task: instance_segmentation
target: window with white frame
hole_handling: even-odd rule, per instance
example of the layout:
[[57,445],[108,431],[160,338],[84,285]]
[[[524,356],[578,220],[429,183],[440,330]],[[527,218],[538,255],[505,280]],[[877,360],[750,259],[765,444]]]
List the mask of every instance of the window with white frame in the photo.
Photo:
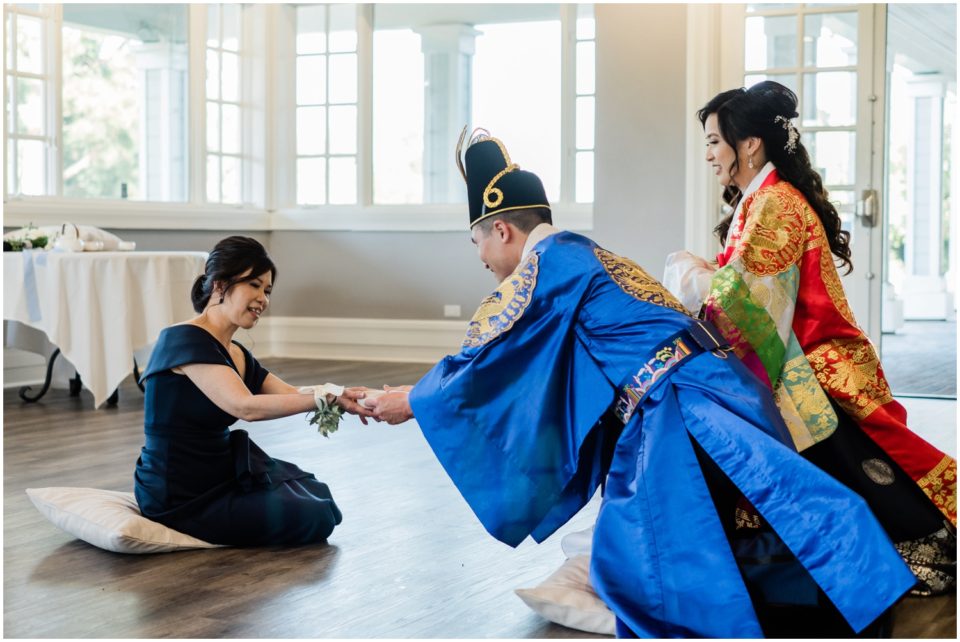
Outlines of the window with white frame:
[[207,30],[205,55],[206,71],[205,91],[206,169],[206,200],[213,203],[238,204],[243,201],[242,177],[243,161],[242,103],[241,80],[241,33],[242,29],[241,6],[234,4],[211,4],[206,6]]
[[8,46],[5,52],[7,130],[5,194],[19,196],[47,195],[74,198],[106,198],[163,201],[186,201],[188,192],[187,69],[187,5],[109,5],[95,4],[38,5],[16,4],[3,7]]
[[246,205],[275,207],[362,206],[453,203],[464,199],[462,182],[450,157],[462,125],[483,126],[506,141],[518,162],[542,176],[551,202],[572,204],[592,201],[594,108],[594,41],[592,5],[398,5],[390,4],[202,5],[125,4],[5,4],[5,190],[19,216],[38,211],[33,196],[62,197],[66,209],[70,199],[123,199],[172,203]]
[[595,96],[595,24],[592,5],[578,5],[576,27],[576,87],[575,170],[576,174],[575,191],[575,201],[580,202],[593,202],[594,166]]
[[188,60],[187,5],[130,5],[66,4],[62,5],[61,58],[62,196],[88,198],[124,198],[154,201],[186,201],[188,196],[187,66]]
[[858,15],[856,6],[805,4],[782,5],[766,3],[746,5],[744,53],[744,84],[748,87],[762,80],[773,80],[790,88],[798,95],[800,116],[798,124],[804,145],[809,151],[814,168],[819,172],[846,229],[851,229],[855,206],[858,42]]
[[[465,200],[463,182],[451,156],[462,126],[483,127],[506,142],[512,158],[541,177],[550,201],[592,202],[594,109],[594,42],[592,5],[409,5],[377,4],[373,14],[372,201],[376,204],[452,203]],[[564,126],[564,109],[574,110],[569,131]],[[576,64],[564,69],[565,47]],[[565,83],[571,87],[568,99],[564,92]]]
[[51,193],[54,182],[50,174],[54,150],[49,97],[52,89],[50,55],[50,35],[54,21],[53,8],[41,5],[5,5],[4,14],[6,35],[5,66],[7,100],[5,105],[7,144],[5,152],[5,193],[16,195],[46,195]]
[[299,5],[296,11],[296,201],[300,205],[356,204],[358,200],[358,69],[357,4],[324,5]]

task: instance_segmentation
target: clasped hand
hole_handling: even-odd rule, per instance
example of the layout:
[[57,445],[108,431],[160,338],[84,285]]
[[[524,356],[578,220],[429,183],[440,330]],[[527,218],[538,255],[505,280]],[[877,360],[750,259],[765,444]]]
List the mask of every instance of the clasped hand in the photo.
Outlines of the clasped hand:
[[378,391],[376,396],[371,395],[366,402],[366,407],[373,409],[373,417],[379,421],[385,421],[392,426],[401,423],[413,418],[413,412],[409,402],[409,393],[413,386],[408,385],[402,386],[385,386],[383,391]]
[[312,386],[316,396],[323,395],[328,404],[338,404],[344,411],[358,416],[364,425],[368,424],[367,418],[372,418],[378,421],[384,421],[391,425],[402,423],[414,417],[409,401],[408,393],[413,387],[409,385],[399,386],[385,385],[382,390],[361,386],[332,390],[326,386]]

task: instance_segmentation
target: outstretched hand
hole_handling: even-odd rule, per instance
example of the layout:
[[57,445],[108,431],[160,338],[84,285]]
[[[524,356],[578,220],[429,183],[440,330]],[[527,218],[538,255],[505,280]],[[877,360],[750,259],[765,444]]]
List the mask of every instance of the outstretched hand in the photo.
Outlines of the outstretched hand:
[[373,417],[379,421],[385,421],[391,425],[402,423],[414,417],[409,401],[409,392],[413,386],[384,386],[385,393],[375,398],[370,399],[366,402],[373,411]]
[[335,403],[341,407],[344,411],[358,416],[364,425],[368,425],[367,417],[375,417],[372,410],[359,403],[359,400],[364,399],[369,389],[364,387],[352,387],[350,388],[345,388],[343,394],[338,397]]

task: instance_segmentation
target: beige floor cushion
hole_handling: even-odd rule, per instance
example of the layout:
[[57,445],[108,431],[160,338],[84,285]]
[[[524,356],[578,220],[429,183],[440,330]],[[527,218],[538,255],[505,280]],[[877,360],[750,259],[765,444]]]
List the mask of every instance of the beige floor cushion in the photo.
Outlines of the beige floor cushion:
[[25,490],[28,496],[38,510],[57,527],[74,536],[95,546],[112,552],[134,554],[157,553],[200,548],[215,548],[219,546],[189,536],[152,521],[142,516],[132,493],[86,488],[64,487],[49,487]]

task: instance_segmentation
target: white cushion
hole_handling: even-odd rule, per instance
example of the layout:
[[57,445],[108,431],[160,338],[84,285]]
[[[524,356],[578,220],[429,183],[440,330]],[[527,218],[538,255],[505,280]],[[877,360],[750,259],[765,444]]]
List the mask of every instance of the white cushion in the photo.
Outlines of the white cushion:
[[549,621],[571,628],[596,634],[615,635],[615,616],[593,590],[589,581],[590,555],[578,555],[568,560],[556,571],[537,587],[530,589],[518,589],[514,592],[534,611]]
[[566,535],[561,539],[561,548],[566,558],[570,559],[579,555],[587,555],[591,554],[594,525],[581,531],[573,532]]
[[134,554],[157,553],[200,548],[214,548],[218,546],[181,533],[143,517],[132,493],[86,488],[60,487],[26,489],[28,496],[38,510],[54,525],[70,534],[95,546],[113,552]]

